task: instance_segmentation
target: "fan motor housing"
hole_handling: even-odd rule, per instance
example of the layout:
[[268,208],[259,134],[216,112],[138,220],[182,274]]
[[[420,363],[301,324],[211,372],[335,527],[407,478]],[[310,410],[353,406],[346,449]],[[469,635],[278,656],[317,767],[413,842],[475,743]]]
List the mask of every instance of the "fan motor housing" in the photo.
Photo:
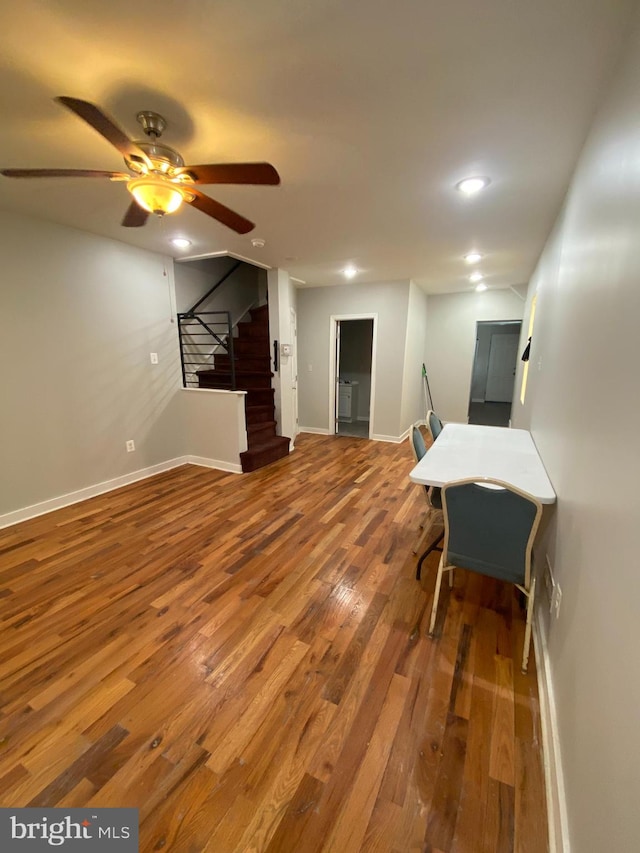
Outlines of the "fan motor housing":
[[[166,128],[167,124],[165,119],[157,113],[148,110],[139,112],[136,117],[143,128],[147,138],[143,141],[136,141],[137,146],[144,151],[154,165],[154,171],[163,174],[171,173],[173,169],[184,167],[185,162],[181,155],[174,149],[158,140]],[[127,165],[137,172],[141,171],[140,164],[127,160]]]
[[[172,148],[157,141],[150,142],[148,141],[136,141],[137,146],[145,152],[158,171],[165,173],[172,168],[180,168],[184,166],[185,162],[182,156]],[[132,162],[127,164],[131,166]]]

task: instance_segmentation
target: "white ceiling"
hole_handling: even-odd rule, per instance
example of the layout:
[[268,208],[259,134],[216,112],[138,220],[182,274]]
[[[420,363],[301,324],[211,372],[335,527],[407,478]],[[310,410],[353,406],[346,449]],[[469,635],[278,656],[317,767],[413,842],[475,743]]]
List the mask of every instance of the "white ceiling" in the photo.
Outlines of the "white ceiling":
[[[339,271],[350,262],[362,271],[354,281],[415,279],[429,293],[471,290],[462,254],[475,247],[486,255],[480,266],[490,287],[510,287],[527,281],[558,212],[582,143],[621,47],[633,0],[166,0],[3,0],[0,40],[0,167],[123,169],[121,157],[98,133],[51,99],[65,94],[98,103],[134,139],[143,136],[134,115],[145,108],[160,112],[169,122],[163,141],[181,151],[187,163],[269,161],[282,177],[281,187],[203,187],[204,191],[257,223],[255,231],[241,237],[190,207],[136,230],[118,224],[131,198],[122,184],[76,179],[0,180],[0,207],[36,215],[155,251],[177,255],[167,238],[182,234],[193,240],[190,256],[225,251],[287,270],[308,285],[345,284]],[[493,182],[480,196],[466,200],[452,188],[462,177],[488,174]],[[267,241],[263,250],[251,246],[255,236]]]

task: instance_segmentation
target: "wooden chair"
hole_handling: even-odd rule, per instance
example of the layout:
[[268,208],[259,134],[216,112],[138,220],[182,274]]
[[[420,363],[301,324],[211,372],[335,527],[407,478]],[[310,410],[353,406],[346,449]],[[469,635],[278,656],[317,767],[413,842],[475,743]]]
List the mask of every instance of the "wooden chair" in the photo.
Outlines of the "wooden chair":
[[532,547],[542,514],[542,505],[536,498],[502,481],[466,479],[447,483],[441,493],[445,531],[445,539],[437,576],[428,636],[433,636],[443,572],[450,572],[450,585],[453,586],[453,572],[455,568],[462,568],[514,584],[527,597],[527,611],[522,666],[523,673],[527,670],[535,589],[535,579],[532,572]]

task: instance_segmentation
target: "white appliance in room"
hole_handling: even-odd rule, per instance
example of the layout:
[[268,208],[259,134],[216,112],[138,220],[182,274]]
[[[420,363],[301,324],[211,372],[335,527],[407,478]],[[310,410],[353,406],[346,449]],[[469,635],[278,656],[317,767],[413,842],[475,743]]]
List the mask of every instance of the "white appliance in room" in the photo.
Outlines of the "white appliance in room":
[[349,422],[357,420],[358,412],[358,381],[339,380],[338,407],[338,421]]

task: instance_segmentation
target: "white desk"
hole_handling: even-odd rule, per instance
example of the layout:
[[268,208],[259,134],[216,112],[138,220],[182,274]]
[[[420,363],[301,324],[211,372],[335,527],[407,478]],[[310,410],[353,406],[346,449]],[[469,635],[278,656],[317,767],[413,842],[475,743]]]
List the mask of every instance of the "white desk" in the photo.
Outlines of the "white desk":
[[462,424],[447,424],[422,459],[410,473],[411,481],[424,485],[443,486],[449,481],[469,478],[502,480],[534,496],[543,504],[553,504],[557,498],[530,433],[525,430]]

